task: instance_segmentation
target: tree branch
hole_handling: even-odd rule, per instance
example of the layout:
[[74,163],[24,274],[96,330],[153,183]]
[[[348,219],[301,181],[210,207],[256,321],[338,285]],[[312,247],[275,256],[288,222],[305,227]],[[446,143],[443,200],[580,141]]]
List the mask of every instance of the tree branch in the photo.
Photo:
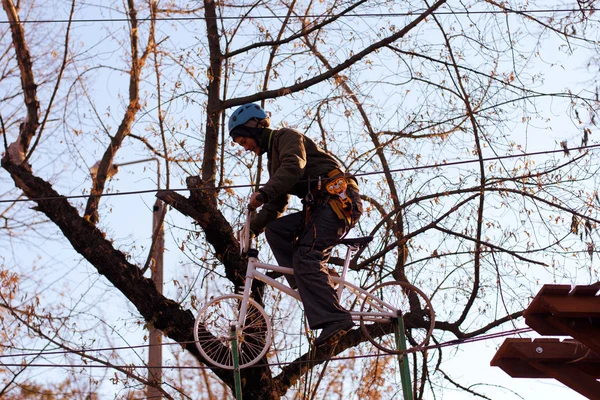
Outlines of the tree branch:
[[85,217],[94,224],[98,222],[98,210],[99,202],[108,178],[108,172],[112,165],[114,157],[121,146],[124,139],[130,132],[130,130],[137,113],[141,107],[139,95],[140,74],[147,58],[152,53],[148,50],[154,45],[152,32],[149,37],[148,43],[142,57],[139,57],[138,40],[138,30],[137,11],[132,0],[128,0],[128,10],[130,25],[131,67],[129,83],[129,103],[116,133],[112,138],[102,158],[97,171],[86,207],[85,213]]
[[2,0],[2,4],[7,16],[9,22],[12,35],[12,42],[15,49],[16,57],[20,72],[25,104],[27,113],[24,121],[20,126],[20,131],[17,141],[10,145],[8,153],[14,162],[20,164],[24,162],[26,154],[33,136],[34,136],[39,125],[39,103],[37,99],[37,86],[35,82],[32,66],[32,62],[29,50],[25,38],[25,34],[18,15],[17,10],[12,0]]
[[414,20],[402,29],[394,34],[365,48],[364,50],[349,58],[344,62],[331,69],[326,72],[294,85],[257,93],[253,95],[231,99],[222,102],[221,108],[226,109],[234,106],[265,99],[275,98],[301,91],[333,77],[337,74],[351,66],[366,56],[379,49],[386,46],[403,37],[421,22],[429,16],[442,5],[447,1],[445,0],[439,0]]
[[227,278],[235,285],[236,290],[243,287],[247,259],[239,254],[239,247],[232,228],[216,205],[214,198],[205,190],[199,189],[202,185],[202,181],[197,177],[187,177],[188,186],[192,191],[189,199],[173,191],[163,190],[157,193],[156,197],[185,215],[196,221],[206,235],[206,239],[214,248],[217,259],[222,262],[225,268]]
[[[105,235],[85,218],[80,216],[75,208],[64,198],[57,193],[49,183],[34,175],[22,165],[16,164],[6,155],[2,160],[1,166],[9,172],[15,183],[25,194],[28,198],[35,199],[37,205],[36,209],[46,215],[59,228],[75,250],[84,257],[87,261],[134,305],[145,320],[161,331],[168,337],[178,342],[198,360],[205,363],[193,342],[193,328],[195,320],[194,316],[189,310],[185,310],[177,303],[159,293],[151,279],[144,277],[138,267],[130,263],[122,252],[115,249]],[[219,368],[215,368],[213,372],[230,385],[233,385],[233,379],[231,374]]]

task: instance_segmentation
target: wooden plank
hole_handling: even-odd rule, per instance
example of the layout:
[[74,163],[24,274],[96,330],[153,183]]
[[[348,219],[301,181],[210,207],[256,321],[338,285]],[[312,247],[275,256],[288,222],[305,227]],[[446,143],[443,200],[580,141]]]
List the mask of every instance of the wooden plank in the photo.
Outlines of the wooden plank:
[[552,295],[542,295],[539,300],[542,306],[549,312],[558,317],[583,318],[596,317],[600,317],[600,297],[596,296],[574,296]]
[[[492,365],[500,368],[511,377],[516,378],[539,379],[555,379],[555,377],[548,374],[535,366],[536,361],[530,362],[526,360],[516,359],[499,359]],[[579,363],[571,365],[571,367],[580,372],[589,376],[596,376],[599,366],[597,363]],[[559,364],[562,365],[570,365],[568,364]],[[541,363],[545,365],[549,363]]]
[[[600,340],[600,318],[565,318],[555,317],[551,315],[530,315],[525,319],[526,324],[537,332],[542,335],[573,337],[584,344],[590,340],[585,338],[590,337],[592,343],[596,343],[597,340]],[[592,348],[596,351],[600,351],[595,344],[587,344],[587,346]]]
[[573,367],[573,365],[547,364],[539,362],[531,362],[531,365],[562,383],[586,397],[592,400],[600,400],[600,383],[594,378],[578,369]]
[[542,295],[567,295],[571,289],[571,285],[544,285],[532,301],[524,313],[525,316],[529,313],[536,313],[541,312],[545,314],[546,310],[540,299]]
[[600,353],[594,351],[576,340],[571,339],[565,340],[560,340],[556,338],[537,338],[533,340],[529,339],[515,339],[511,338],[505,340],[496,353],[497,356],[509,358],[514,358],[535,359],[541,361],[546,360],[556,362],[560,360],[571,361],[574,359],[584,358],[589,361],[600,363]]
[[600,291],[600,287],[591,285],[581,285],[579,286],[575,286],[571,292],[570,291],[570,295],[575,296],[593,296],[597,295]]
[[505,340],[497,351],[491,362],[494,366],[495,361],[500,359],[507,358],[522,358],[520,353],[515,352],[515,348],[516,344],[521,343],[527,344],[532,343],[532,339],[526,338],[511,338]]
[[531,365],[527,362],[523,360],[517,359],[497,359],[491,363],[491,366],[495,366],[500,368],[507,374],[511,377],[516,378],[546,379],[550,378],[547,374],[539,370]]
[[524,315],[527,325],[543,335],[570,335],[570,333],[566,333],[564,328],[550,322],[546,317],[553,315],[557,317],[568,318],[596,319],[600,318],[600,296],[595,295],[600,288],[592,285],[584,286],[577,286],[572,290],[566,290],[571,287],[564,285],[545,285],[540,291],[531,304],[524,312]]
[[510,375],[516,377],[544,377],[537,372],[536,368],[531,366],[532,362],[559,364],[570,364],[575,368],[580,369],[600,379],[600,354],[572,339],[561,341],[555,338],[540,338],[535,340],[527,339],[506,339],[496,353],[490,364],[501,368]]
[[542,314],[530,314],[525,317],[525,323],[530,327],[540,334],[542,335],[565,336],[569,336],[562,333],[562,329],[554,325],[547,320],[550,314],[546,315]]
[[571,285],[557,284],[547,284],[543,285],[538,294],[541,295],[558,295],[567,294],[571,291],[572,287]]
[[[596,362],[600,365],[600,353],[593,351],[586,346],[574,340],[562,341],[555,339],[536,339],[528,343],[523,341],[515,342],[508,338],[504,343],[508,342],[509,349],[505,350],[505,357],[516,358],[546,362],[571,362],[572,360],[585,358],[587,362]],[[600,378],[600,368],[598,374]]]
[[563,335],[567,335],[572,337],[598,354],[600,354],[600,320],[594,320],[589,318],[581,319],[568,319],[551,316],[544,319],[550,324],[560,329]]

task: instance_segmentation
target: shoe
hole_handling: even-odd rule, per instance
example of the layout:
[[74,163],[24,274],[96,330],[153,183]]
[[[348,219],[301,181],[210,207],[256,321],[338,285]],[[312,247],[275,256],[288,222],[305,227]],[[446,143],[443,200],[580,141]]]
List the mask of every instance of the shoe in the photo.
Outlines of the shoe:
[[321,346],[328,343],[331,344],[338,341],[349,331],[355,326],[353,322],[349,320],[342,321],[334,322],[322,329],[322,331],[318,338],[315,339],[314,344],[317,347]]

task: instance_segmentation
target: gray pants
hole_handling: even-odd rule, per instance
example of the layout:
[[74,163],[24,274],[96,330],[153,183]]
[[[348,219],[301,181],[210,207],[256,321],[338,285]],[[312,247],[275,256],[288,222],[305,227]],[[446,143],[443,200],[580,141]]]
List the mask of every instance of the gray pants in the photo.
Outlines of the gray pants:
[[348,228],[344,221],[340,220],[330,206],[328,203],[316,205],[302,229],[305,216],[303,212],[293,213],[271,221],[266,228],[266,238],[279,265],[294,268],[294,279],[288,279],[291,283],[295,281],[303,304],[310,328],[315,329],[321,329],[330,323],[347,320],[351,320],[350,313],[341,306],[329,276],[327,262],[330,256],[331,249],[346,232]]

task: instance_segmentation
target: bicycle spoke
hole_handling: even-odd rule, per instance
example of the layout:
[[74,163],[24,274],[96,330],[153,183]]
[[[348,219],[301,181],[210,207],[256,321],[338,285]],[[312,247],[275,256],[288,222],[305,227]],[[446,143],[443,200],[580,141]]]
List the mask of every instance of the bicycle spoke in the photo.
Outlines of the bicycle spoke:
[[[403,318],[406,336],[411,346],[418,348],[426,346],[432,334],[435,318],[431,304],[422,291],[405,282],[387,282],[374,288],[371,293],[371,297],[365,297],[360,312],[378,313],[385,312],[397,312],[397,318]],[[381,318],[361,316],[360,323],[366,337],[378,348],[389,353],[399,353],[394,332],[395,326],[392,318],[383,316]],[[386,304],[394,308],[389,309]]]
[[[227,369],[233,369],[233,354],[231,332],[231,326],[237,326],[239,319],[239,315],[243,299],[242,295],[226,295],[214,299],[202,308],[196,320],[194,334],[196,345],[201,354],[213,365]],[[271,342],[271,325],[265,312],[256,302],[250,299],[244,323],[237,333],[238,337],[239,359],[240,369],[254,364],[266,354]]]

